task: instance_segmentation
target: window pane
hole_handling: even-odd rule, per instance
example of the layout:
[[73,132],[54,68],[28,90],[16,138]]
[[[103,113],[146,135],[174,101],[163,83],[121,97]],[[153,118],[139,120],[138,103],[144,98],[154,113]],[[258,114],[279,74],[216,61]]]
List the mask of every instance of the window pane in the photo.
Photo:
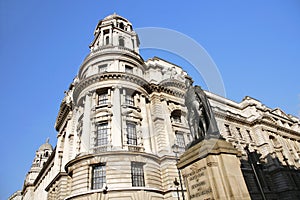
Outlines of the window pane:
[[134,101],[133,96],[129,95],[126,95],[125,98],[125,103],[128,105],[134,106]]
[[105,93],[99,94],[98,97],[98,105],[101,105],[109,103],[108,102],[108,96],[107,92]]
[[127,126],[127,143],[131,145],[137,145],[137,138],[136,129],[136,125],[133,123],[128,123],[126,124]]
[[96,146],[100,146],[107,145],[108,143],[107,133],[108,127],[108,123],[100,123],[102,124],[98,124],[97,127]]
[[143,163],[133,162],[131,164],[132,183],[132,186],[135,187],[144,187],[145,185],[144,178]]
[[103,186],[106,182],[106,168],[104,164],[99,165],[93,166],[92,173],[92,189],[99,189],[103,188]]
[[177,143],[180,149],[181,148],[185,148],[185,144],[184,135],[181,133],[176,133],[176,137]]

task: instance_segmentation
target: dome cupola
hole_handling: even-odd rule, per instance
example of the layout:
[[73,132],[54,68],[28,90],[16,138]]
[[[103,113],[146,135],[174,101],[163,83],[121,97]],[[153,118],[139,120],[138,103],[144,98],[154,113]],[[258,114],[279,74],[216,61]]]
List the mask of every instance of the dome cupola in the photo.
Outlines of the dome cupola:
[[90,47],[91,51],[95,51],[102,48],[116,47],[122,47],[135,52],[139,54],[138,46],[139,48],[139,42],[137,34],[133,31],[132,26],[132,24],[126,19],[114,13],[114,14],[110,15],[106,17],[102,20],[100,20],[95,29],[94,34],[94,39],[90,45]]

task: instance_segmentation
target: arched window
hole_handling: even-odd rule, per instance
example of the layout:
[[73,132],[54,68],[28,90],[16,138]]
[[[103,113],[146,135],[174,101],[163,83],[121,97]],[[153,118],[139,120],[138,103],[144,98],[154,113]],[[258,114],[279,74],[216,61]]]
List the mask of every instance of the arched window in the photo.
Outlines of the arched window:
[[105,39],[105,45],[109,45],[109,36],[106,36]]
[[120,46],[124,47],[125,45],[124,38],[120,36],[119,39],[119,46]]
[[49,155],[48,151],[46,151],[44,155],[46,157],[50,156]]
[[174,110],[171,114],[171,120],[172,122],[181,123],[181,110]]
[[119,29],[120,27],[123,31],[124,29],[124,24],[121,22],[119,25]]

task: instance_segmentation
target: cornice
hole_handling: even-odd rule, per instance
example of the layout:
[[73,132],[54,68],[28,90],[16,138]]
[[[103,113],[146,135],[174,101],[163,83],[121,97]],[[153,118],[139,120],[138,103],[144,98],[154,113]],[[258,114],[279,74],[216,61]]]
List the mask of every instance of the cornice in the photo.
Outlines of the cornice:
[[[102,81],[115,80],[122,80],[131,82],[143,88],[150,94],[153,92],[163,92],[181,98],[185,97],[184,96],[184,90],[175,90],[174,88],[170,88],[163,85],[158,84],[150,84],[144,79],[136,75],[123,72],[106,72],[104,73],[96,74],[85,79],[79,82],[75,87],[73,95],[74,102],[77,102],[79,96],[82,91],[86,88],[91,85]],[[175,86],[178,86],[183,87],[183,85],[178,81],[173,81],[169,83]]]
[[172,87],[177,88],[182,90],[186,90],[186,88],[185,83],[182,82],[176,79],[173,79],[169,78],[171,79],[166,79],[160,82],[159,85],[166,87]]
[[69,106],[66,102],[62,102],[60,108],[56,121],[55,126],[56,131],[59,131],[60,128],[67,117],[69,113],[72,109],[70,105]]
[[88,160],[98,156],[100,157],[115,156],[119,156],[123,155],[130,156],[139,156],[151,158],[153,160],[154,160],[159,163],[161,162],[161,158],[156,155],[148,153],[143,152],[125,151],[107,151],[105,152],[98,153],[92,154],[88,154],[76,157],[76,158],[68,162],[65,166],[65,170],[68,174],[69,173],[68,168],[79,162],[83,161],[84,160]]
[[255,126],[256,125],[262,125],[273,128],[277,130],[277,134],[282,135],[282,136],[291,138],[291,136],[300,137],[300,132],[280,126],[267,120],[261,118],[257,118],[251,121],[247,120],[247,118],[238,115],[234,116],[236,115],[232,113],[229,115],[226,113],[214,110],[214,113],[217,118],[219,118],[227,120],[233,122],[239,123],[245,125],[245,124],[251,127]]
[[251,124],[251,122],[247,120],[247,118],[241,115],[230,112],[231,111],[224,110],[218,107],[213,107],[212,105],[213,111],[216,117],[223,119],[229,120],[234,122],[241,123],[249,125]]
[[67,173],[65,172],[59,172],[52,180],[48,185],[47,187],[46,185],[45,191],[48,192],[52,185],[62,177],[65,176],[67,176]]
[[165,93],[175,96],[179,98],[184,98],[185,91],[175,90],[173,88],[169,88],[161,85],[153,84],[154,83],[150,84],[151,92]]
[[79,95],[85,88],[91,85],[102,81],[113,80],[122,80],[131,82],[136,84],[142,87],[148,92],[150,92],[150,88],[148,82],[144,79],[140,77],[135,75],[122,72],[106,72],[104,73],[96,74],[85,79],[79,82],[75,87],[73,95],[74,102],[77,102]]
[[[97,48],[97,49],[90,52],[85,58],[81,66],[80,67],[78,74],[81,74],[83,69],[83,66],[88,62],[100,56],[109,55],[116,55],[115,59],[121,56],[127,56],[137,61],[140,65],[144,65],[144,61],[142,57],[136,52],[128,48],[120,46],[107,45]],[[103,58],[105,58],[104,56]]]

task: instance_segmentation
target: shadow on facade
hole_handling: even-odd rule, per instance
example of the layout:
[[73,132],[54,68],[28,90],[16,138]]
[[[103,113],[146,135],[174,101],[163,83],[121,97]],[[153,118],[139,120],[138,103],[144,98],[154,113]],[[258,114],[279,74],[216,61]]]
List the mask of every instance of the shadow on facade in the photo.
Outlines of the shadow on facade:
[[248,159],[241,159],[241,167],[243,175],[245,179],[248,190],[252,199],[257,200],[263,199],[272,200],[278,200],[276,199],[285,200],[293,200],[300,199],[300,170],[293,166],[289,165],[287,159],[283,159],[285,163],[283,163],[276,157],[271,154],[268,154],[263,163],[260,159],[261,155],[257,151],[251,152],[246,148],[246,151],[248,155]]

